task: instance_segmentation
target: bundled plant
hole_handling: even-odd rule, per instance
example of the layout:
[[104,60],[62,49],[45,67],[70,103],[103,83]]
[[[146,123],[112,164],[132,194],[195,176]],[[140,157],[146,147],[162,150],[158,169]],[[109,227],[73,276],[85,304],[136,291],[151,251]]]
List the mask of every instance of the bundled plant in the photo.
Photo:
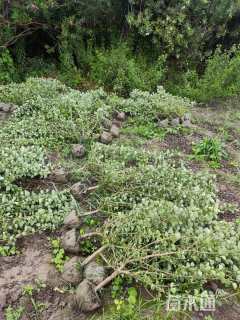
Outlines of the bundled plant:
[[56,80],[36,79],[30,78],[27,82],[19,85],[15,84],[0,87],[0,101],[9,102],[19,105],[12,118],[0,131],[1,141],[8,144],[33,145],[37,145],[55,149],[62,148],[70,143],[77,143],[81,139],[88,139],[102,130],[102,120],[107,117],[111,118],[114,104],[111,103],[111,98],[101,89],[84,93],[74,90],[68,88]]
[[129,147],[116,145],[108,146],[97,144],[92,147],[88,162],[84,168],[97,184],[98,187],[88,200],[101,210],[108,212],[109,218],[103,226],[98,229],[102,236],[102,241],[105,259],[114,272],[101,284],[97,287],[97,291],[119,275],[127,275],[149,288],[164,296],[169,293],[176,294],[190,294],[197,295],[204,291],[204,285],[212,279],[220,282],[227,287],[237,288],[240,282],[239,243],[239,222],[228,223],[219,220],[218,215],[220,211],[213,177],[206,173],[193,173],[175,161],[171,154],[165,153],[153,153]]
[[176,117],[180,117],[184,115],[188,111],[192,104],[188,99],[175,96],[167,93],[163,87],[159,86],[156,93],[150,93],[145,91],[135,90],[131,93],[129,99],[122,100],[121,106],[123,110],[138,118],[138,120],[143,122],[156,120],[158,118]]
[[213,280],[221,282],[224,286],[237,288],[240,282],[239,245],[239,222],[228,223],[219,220],[218,215],[220,211],[213,177],[206,173],[193,173],[180,164],[175,162],[171,154],[159,153],[153,153],[124,146],[104,146],[96,144],[92,149],[87,164],[83,167],[89,170],[88,175],[95,179],[98,187],[88,200],[101,210],[108,212],[109,218],[103,226],[97,230],[102,234],[102,241],[105,259],[114,271],[109,278],[97,287],[98,290],[119,275],[124,275],[132,278],[163,296],[169,293],[176,294],[190,294],[197,295],[204,291],[204,286],[208,281]]
[[113,146],[104,146],[100,144],[94,144],[89,155],[88,163],[84,165],[85,170],[84,174],[86,179],[91,176],[95,180],[98,187],[95,192],[91,196],[91,200],[96,203],[97,207],[110,212],[131,209],[133,205],[141,202],[142,198],[146,198],[157,200],[160,198],[174,202],[180,205],[187,206],[191,203],[196,203],[202,208],[204,216],[208,217],[210,210],[215,204],[215,189],[212,183],[212,177],[201,173],[194,175],[182,166],[176,166],[171,153],[154,153],[136,149],[132,147],[112,145]]
[[16,145],[14,149],[12,146],[6,147],[2,147],[0,150],[0,187],[3,186],[7,187],[12,183],[19,179],[23,178],[28,177],[28,178],[38,176],[42,177],[46,177],[50,173],[51,169],[50,164],[46,160],[45,152],[41,147],[25,146],[20,146]]
[[0,152],[0,245],[0,255],[14,254],[16,250],[15,245],[19,237],[31,234],[37,231],[54,230],[61,225],[65,216],[73,206],[72,197],[68,191],[59,192],[46,190],[40,192],[28,191],[18,186],[18,181],[33,178],[45,178],[51,171],[51,165],[46,154],[50,148],[63,150],[72,142],[78,141],[82,135],[86,137],[92,136],[94,132],[101,129],[100,125],[102,120],[111,109],[106,103],[107,95],[101,90],[82,94],[74,90],[67,92],[67,88],[59,82],[54,80],[30,79],[26,83],[18,85],[14,84],[0,88],[0,100],[6,102],[17,103],[18,107],[10,119],[0,130],[1,143]]
[[145,198],[138,204],[134,205],[132,211],[114,214],[104,227],[104,242],[107,246],[106,253],[109,264],[116,271],[114,276],[121,274],[129,276],[135,279],[145,286],[156,291],[159,295],[176,294],[198,294],[204,290],[204,285],[210,280],[217,280],[227,287],[238,288],[240,281],[239,244],[239,223],[229,223],[217,220],[217,209],[210,209],[207,223],[206,216],[202,213],[202,209],[193,203],[188,206],[180,206],[174,202],[161,199],[156,201]]
[[49,231],[54,231],[62,224],[65,216],[74,205],[70,194],[66,191],[45,191],[37,192],[25,190],[22,188],[12,185],[10,190],[0,192],[0,255],[16,254],[16,242],[18,238],[36,233],[36,232]]

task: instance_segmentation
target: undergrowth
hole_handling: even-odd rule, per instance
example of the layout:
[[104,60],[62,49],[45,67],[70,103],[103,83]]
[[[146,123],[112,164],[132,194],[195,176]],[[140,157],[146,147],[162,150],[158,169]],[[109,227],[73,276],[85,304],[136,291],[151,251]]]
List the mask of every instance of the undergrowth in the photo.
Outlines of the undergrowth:
[[[0,153],[0,190],[1,194],[0,205],[0,219],[1,223],[0,234],[1,245],[0,254],[5,255],[15,253],[15,245],[17,238],[39,231],[54,230],[60,226],[66,214],[73,205],[72,199],[68,191],[46,191],[37,192],[33,190],[29,191],[19,186],[19,182],[34,178],[44,179],[51,173],[52,169],[48,154],[52,150],[59,152],[63,155],[68,155],[72,143],[82,142],[89,148],[93,140],[104,130],[103,123],[105,119],[112,119],[115,110],[128,110],[138,118],[139,114],[134,112],[137,103],[139,104],[138,109],[142,111],[142,116],[147,115],[147,110],[151,109],[147,120],[150,124],[159,113],[180,113],[188,107],[188,103],[183,100],[169,95],[162,90],[155,95],[138,92],[139,101],[135,103],[133,98],[127,99],[120,98],[114,95],[109,95],[101,89],[84,93],[68,88],[57,80],[29,78],[25,83],[18,84],[14,83],[4,86],[0,86],[0,101],[7,103],[12,103],[16,105],[16,109],[8,121],[0,129],[0,138],[1,142]],[[141,100],[148,95],[148,104],[144,107]],[[171,106],[164,106],[162,100],[164,96]],[[99,153],[93,157],[99,157]]]
[[221,165],[221,160],[228,158],[226,157],[228,156],[223,144],[219,139],[215,138],[206,138],[201,141],[193,146],[193,157],[197,159],[198,160],[205,160],[210,162],[210,166],[214,168],[219,168]]
[[214,180],[208,173],[193,173],[185,168],[183,164],[176,162],[170,153],[153,153],[129,147],[116,145],[107,146],[96,144],[92,146],[82,179],[92,176],[99,188],[87,199],[102,211],[108,212],[110,219],[103,225],[103,243],[109,247],[106,252],[110,265],[121,273],[126,274],[150,289],[155,290],[161,296],[165,296],[169,293],[174,294],[191,294],[197,296],[204,291],[204,286],[209,279],[219,281],[226,287],[237,288],[240,282],[239,247],[239,222],[228,223],[219,220],[218,215],[220,211]]
[[[54,230],[61,225],[65,216],[74,205],[69,191],[28,191],[19,185],[19,181],[35,178],[46,178],[53,169],[47,153],[51,150],[56,150],[62,155],[68,156],[71,143],[81,142],[87,146],[88,152],[86,159],[78,162],[76,169],[80,182],[94,184],[94,190],[84,200],[86,204],[103,212],[109,217],[103,226],[98,226],[98,230],[102,233],[103,241],[108,247],[105,253],[112,267],[119,270],[149,288],[154,290],[161,296],[165,296],[169,293],[181,293],[197,295],[203,291],[204,285],[209,279],[217,280],[227,287],[237,288],[240,282],[239,247],[239,222],[226,223],[218,219],[219,207],[214,178],[206,173],[194,173],[187,170],[182,162],[169,152],[148,152],[140,148],[120,145],[116,142],[108,146],[98,143],[96,136],[103,131],[103,122],[106,118],[111,120],[116,110],[124,111],[136,119],[136,123],[152,124],[158,118],[181,116],[192,106],[190,101],[170,95],[161,86],[155,94],[135,90],[128,99],[106,94],[102,89],[83,93],[68,88],[55,80],[29,79],[25,84],[14,84],[0,87],[0,101],[18,104],[16,111],[0,130],[1,145],[0,150],[1,159],[0,172],[1,179],[0,226],[1,255],[16,253],[16,240],[20,237],[40,231]],[[62,263],[61,253],[59,267]]]
[[206,103],[214,99],[238,96],[240,93],[240,79],[238,71],[240,64],[240,48],[234,46],[228,51],[222,51],[221,48],[217,48],[214,54],[208,58],[204,72],[200,75],[194,70],[188,70],[186,73],[177,75],[178,81],[177,79],[178,84],[169,83],[170,90],[175,94],[188,97],[191,99]]

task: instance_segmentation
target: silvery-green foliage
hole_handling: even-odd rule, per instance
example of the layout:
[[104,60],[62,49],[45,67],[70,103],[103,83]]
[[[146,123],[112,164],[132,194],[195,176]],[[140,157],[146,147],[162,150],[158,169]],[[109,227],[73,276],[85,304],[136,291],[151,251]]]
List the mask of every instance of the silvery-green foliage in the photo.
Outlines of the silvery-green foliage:
[[90,195],[90,199],[95,205],[109,214],[109,220],[101,227],[104,235],[103,242],[110,245],[106,254],[111,265],[116,269],[124,265],[124,269],[145,286],[155,290],[160,294],[175,293],[194,294],[203,290],[204,285],[208,280],[216,279],[225,285],[236,287],[240,282],[239,223],[227,223],[218,219],[219,207],[214,179],[215,178],[204,172],[194,173],[186,169],[183,164],[176,162],[171,153],[155,152],[155,153],[127,146],[94,144],[92,147],[88,160],[84,165],[84,169],[88,171],[88,175],[95,178],[98,187],[94,193]]
[[10,189],[6,192],[0,192],[0,238],[1,242],[0,251],[0,256],[15,253],[15,245],[17,238],[43,231],[52,231],[59,227],[63,222],[65,216],[73,206],[71,198],[68,192],[46,191],[36,192],[24,190],[23,189],[12,185]]
[[56,95],[65,93],[69,90],[65,85],[58,81],[59,80],[53,79],[29,78],[26,82],[20,83],[13,83],[6,85],[0,85],[0,100],[6,102],[14,103],[18,105],[22,105],[28,100],[34,99],[37,97],[49,98],[50,99],[56,97]]
[[183,116],[188,110],[192,104],[188,99],[175,96],[171,94],[166,92],[164,88],[159,86],[156,93],[150,93],[145,91],[135,90],[131,93],[129,99],[123,99],[121,103],[122,109],[127,112],[135,116],[140,120],[145,121],[152,121],[158,117],[162,118],[167,117],[176,117]]
[[112,210],[116,211],[124,209],[131,209],[134,204],[141,202],[143,197],[155,200],[162,199],[174,202],[181,207],[186,207],[192,205],[196,205],[201,211],[201,215],[205,217],[207,221],[211,216],[217,214],[218,206],[216,199],[215,187],[213,183],[213,177],[207,174],[199,173],[195,174],[188,170],[182,165],[176,166],[172,155],[169,153],[158,152],[154,153],[142,150],[138,151],[131,147],[114,145],[110,146],[95,144],[89,154],[88,165],[89,174],[97,180],[98,189],[92,196],[100,207],[111,212]]
[[80,138],[91,138],[94,134],[99,133],[102,129],[102,122],[103,118],[111,118],[114,106],[110,97],[101,89],[84,93],[66,87],[56,80],[34,79],[29,78],[24,84],[12,84],[0,87],[0,101],[11,102],[19,105],[11,118],[1,131],[0,136],[1,140],[7,144],[11,143],[23,145],[38,145],[53,148],[64,147],[64,144],[77,143]]
[[216,214],[209,218],[207,223],[201,209],[195,204],[184,207],[170,201],[162,200],[153,201],[146,198],[140,204],[134,205],[132,211],[114,214],[104,227],[105,242],[111,245],[107,254],[110,262],[116,269],[124,265],[126,270],[130,270],[134,278],[149,288],[157,290],[159,294],[167,294],[170,290],[174,293],[193,293],[197,290],[203,290],[203,285],[210,279],[219,280],[223,285],[236,287],[240,282],[240,232],[240,223],[229,223],[217,220]]
[[5,183],[5,185],[13,182],[21,178],[29,178],[38,176],[41,177],[46,177],[50,172],[50,165],[46,162],[46,158],[44,150],[40,147],[30,146],[14,146],[16,147],[10,146],[9,147],[5,146],[5,147],[0,148],[0,183]]

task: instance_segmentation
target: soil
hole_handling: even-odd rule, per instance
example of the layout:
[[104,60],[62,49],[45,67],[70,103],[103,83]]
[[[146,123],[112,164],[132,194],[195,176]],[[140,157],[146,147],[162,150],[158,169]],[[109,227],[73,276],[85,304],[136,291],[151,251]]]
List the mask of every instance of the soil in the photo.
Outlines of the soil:
[[200,141],[200,136],[194,133],[193,135],[192,133],[191,138],[187,136],[180,134],[168,134],[162,142],[158,139],[153,139],[147,142],[144,146],[145,149],[150,151],[159,150],[170,150],[179,151],[185,154],[191,154],[192,150],[192,146],[193,142],[199,139]]
[[193,315],[192,320],[202,320],[206,319],[207,316],[211,316],[213,320],[239,320],[240,318],[240,306],[237,302],[233,301],[235,302],[229,302],[221,305],[216,308],[216,311],[212,312],[200,312]]
[[[9,305],[16,306],[14,307],[20,306],[24,307],[24,315],[22,319],[25,320],[31,319],[46,320],[50,319],[56,312],[60,313],[66,307],[69,294],[59,288],[57,288],[63,284],[62,280],[52,263],[52,259],[50,243],[45,234],[40,235],[36,235],[23,239],[19,245],[20,254],[16,256],[6,257],[0,257],[0,320],[3,320],[3,308]],[[28,297],[23,291],[27,284],[37,288],[32,297]],[[36,302],[40,309],[38,315],[31,298]]]

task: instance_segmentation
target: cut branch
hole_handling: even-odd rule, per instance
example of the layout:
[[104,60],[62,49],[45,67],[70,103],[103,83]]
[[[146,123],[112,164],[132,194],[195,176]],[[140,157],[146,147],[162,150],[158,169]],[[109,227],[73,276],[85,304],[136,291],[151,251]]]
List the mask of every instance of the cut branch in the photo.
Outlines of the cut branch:
[[94,186],[87,188],[86,192],[87,191],[91,191],[90,192],[95,190],[99,188],[99,186],[97,185],[95,186]]
[[128,276],[133,275],[130,271],[126,270],[124,270],[127,265],[134,262],[142,261],[147,260],[153,258],[171,255],[176,254],[176,252],[168,252],[164,253],[158,253],[150,255],[149,255],[135,259],[133,259],[129,260],[116,270],[109,276],[98,285],[95,288],[95,292],[99,291],[101,289],[107,285],[119,275],[121,274],[130,275]]
[[120,275],[122,270],[124,269],[125,265],[122,265],[120,268],[115,271],[109,276],[105,279],[98,285],[95,288],[95,292],[99,291],[101,289],[110,283],[114,279],[119,275]]
[[79,237],[78,240],[79,241],[94,237],[102,237],[102,234],[98,232],[90,232],[92,233],[87,233]]
[[92,261],[105,250],[109,247],[109,245],[105,245],[101,247],[91,255],[84,260],[81,265],[83,267],[90,263]]
[[94,215],[100,212],[99,210],[95,210],[88,212],[81,215],[80,217],[85,217]]

